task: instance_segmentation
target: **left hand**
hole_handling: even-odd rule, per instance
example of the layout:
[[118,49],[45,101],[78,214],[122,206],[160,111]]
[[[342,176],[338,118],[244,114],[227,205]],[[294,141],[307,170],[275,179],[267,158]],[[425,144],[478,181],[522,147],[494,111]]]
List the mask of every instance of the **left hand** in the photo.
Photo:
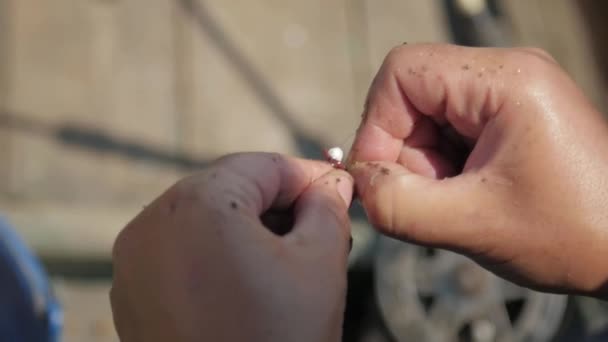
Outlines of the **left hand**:
[[[353,180],[346,172],[332,169],[327,163],[297,159],[266,153],[245,153],[224,157],[200,173],[180,181],[149,206],[122,231],[115,244],[113,253],[114,277],[111,300],[116,326],[122,341],[340,341],[345,298],[350,229],[347,209],[351,201]],[[265,225],[260,217],[271,211],[280,212],[279,219]],[[282,236],[271,231],[288,229],[292,220],[293,228]]]

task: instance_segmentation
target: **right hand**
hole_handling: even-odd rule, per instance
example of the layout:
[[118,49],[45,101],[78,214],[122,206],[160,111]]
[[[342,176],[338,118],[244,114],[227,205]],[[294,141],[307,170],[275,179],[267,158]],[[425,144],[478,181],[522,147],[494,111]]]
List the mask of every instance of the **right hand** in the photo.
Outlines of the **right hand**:
[[[428,246],[444,248],[465,254],[495,273],[522,285],[541,290],[608,297],[608,129],[602,117],[554,60],[542,51],[531,49],[506,49],[468,48],[446,45],[409,45],[395,48],[386,59],[370,90],[362,122],[353,145],[348,167],[355,180],[358,193],[372,223],[382,232],[402,240]],[[473,151],[459,161],[455,148],[457,139]]]
[[196,174],[181,180],[143,210],[119,235],[113,249],[113,278],[111,301],[116,328],[122,341],[265,341],[341,341],[343,316],[345,308],[350,227],[347,212],[353,189],[352,178],[343,170],[334,170],[328,163],[299,159],[270,153],[240,153],[221,158]]

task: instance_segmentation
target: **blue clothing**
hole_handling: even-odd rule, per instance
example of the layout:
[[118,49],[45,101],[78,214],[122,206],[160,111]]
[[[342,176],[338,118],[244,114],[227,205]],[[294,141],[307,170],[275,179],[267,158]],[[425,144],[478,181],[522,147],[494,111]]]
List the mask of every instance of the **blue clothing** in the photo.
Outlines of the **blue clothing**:
[[57,342],[60,338],[60,330],[62,323],[62,310],[52,293],[49,281],[40,263],[23,242],[1,217],[0,220],[0,342]]

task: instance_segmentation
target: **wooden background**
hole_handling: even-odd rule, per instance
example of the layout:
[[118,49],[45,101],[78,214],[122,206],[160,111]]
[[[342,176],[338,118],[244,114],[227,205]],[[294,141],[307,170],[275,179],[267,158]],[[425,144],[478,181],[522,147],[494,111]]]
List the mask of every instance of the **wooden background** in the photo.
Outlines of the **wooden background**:
[[[0,208],[42,257],[76,260],[107,260],[115,234],[147,203],[180,177],[222,154],[245,150],[262,150],[318,157],[321,147],[345,143],[355,131],[368,85],[388,50],[404,41],[450,41],[440,1],[366,0],[200,1],[190,0],[0,0]],[[573,0],[502,1],[513,29],[514,44],[545,47],[571,73],[595,103],[603,107],[605,85],[596,73],[594,56],[584,20]],[[106,297],[107,280],[99,284],[58,281],[57,286],[68,310],[66,341],[114,340]]]
[[85,254],[107,257],[108,245],[116,233],[139,209],[191,168],[194,160],[208,161],[222,154],[246,149],[317,155],[321,147],[343,142],[351,136],[357,124],[367,86],[387,50],[405,39],[428,41],[445,40],[442,25],[428,25],[440,14],[435,6],[404,1],[386,1],[386,6],[375,6],[372,1],[213,1],[203,2],[156,0],[101,1],[64,0],[46,1],[24,0],[0,0],[2,5],[0,101],[2,108],[0,202],[5,211],[43,254]]

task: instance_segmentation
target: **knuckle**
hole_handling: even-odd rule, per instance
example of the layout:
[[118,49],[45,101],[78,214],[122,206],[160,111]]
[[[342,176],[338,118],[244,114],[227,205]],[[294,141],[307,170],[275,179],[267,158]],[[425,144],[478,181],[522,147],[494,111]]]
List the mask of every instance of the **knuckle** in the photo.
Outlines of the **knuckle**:
[[385,57],[381,70],[386,74],[395,74],[405,66],[415,62],[424,63],[429,56],[446,57],[458,52],[464,48],[456,45],[443,43],[418,43],[405,45],[403,44],[393,47]]
[[385,60],[389,62],[401,61],[405,56],[416,55],[427,55],[431,52],[437,52],[444,53],[449,51],[453,49],[456,45],[449,44],[443,43],[418,43],[414,44],[400,44],[393,47],[389,52]]
[[[237,211],[243,208],[255,208],[257,204],[262,202],[263,196],[256,183],[249,180],[241,174],[235,166],[222,163],[213,166],[199,174],[186,178],[176,183],[170,191],[165,202],[171,212],[175,212],[179,215],[186,215],[190,217],[204,217],[211,220],[224,222],[234,216]],[[241,158],[235,154],[233,158]]]
[[127,227],[120,232],[117,236],[113,244],[111,253],[112,257],[112,261],[116,267],[124,259],[125,251],[130,250],[127,248],[125,248],[125,245],[128,244],[129,238],[127,232]]
[[560,78],[564,72],[550,54],[541,49],[535,48],[522,48],[511,51],[508,57],[513,65],[517,66],[517,74],[521,73],[523,82],[523,86],[519,88],[524,95],[534,94],[536,90],[541,90],[552,89],[555,78]]
[[128,270],[131,266],[133,262],[138,256],[139,249],[142,247],[136,234],[139,234],[140,229],[136,229],[142,226],[137,223],[139,216],[138,216],[124,228],[119,233],[115,239],[111,251],[111,258],[113,271],[115,282],[123,278],[128,274]]
[[540,60],[546,62],[553,64],[557,64],[557,62],[553,56],[547,51],[541,48],[535,47],[523,47],[525,48],[520,48],[520,50],[523,54],[527,55],[528,58],[533,59],[535,58]]
[[392,47],[386,56],[384,62],[384,68],[392,71],[398,69],[403,61],[404,61],[405,57],[413,51],[418,49],[421,47],[418,45],[399,45]]
[[405,45],[400,45],[392,48],[386,56],[384,60],[382,70],[385,70],[387,72],[392,73],[399,69],[408,51],[412,49],[412,47]]
[[547,72],[555,72],[555,67],[557,66],[557,62],[546,51],[536,48],[522,48],[514,51],[511,57],[515,65],[519,65],[523,68],[525,68],[526,74],[536,79],[540,77],[541,78],[545,76]]
[[220,156],[219,158],[215,159],[212,163],[213,166],[221,165],[225,163],[228,163],[236,159],[238,160],[238,159],[242,158],[248,154],[249,153],[242,152],[238,152],[236,153],[232,153]]
[[221,189],[221,184],[230,184],[230,180],[226,180],[226,172],[220,167],[213,167],[198,174],[187,177],[180,180],[169,190],[164,201],[168,205],[170,214],[180,210],[188,211],[192,210],[199,210],[215,212],[220,204],[217,197],[222,193]]
[[403,54],[404,50],[406,46],[402,45],[399,45],[392,47],[389,51],[384,61],[388,64],[395,61],[400,59]]
[[197,206],[202,204],[205,205],[204,187],[206,187],[196,178],[199,176],[190,176],[177,181],[168,192],[165,200],[170,202],[170,206],[177,206],[177,204],[183,204],[188,203]]

